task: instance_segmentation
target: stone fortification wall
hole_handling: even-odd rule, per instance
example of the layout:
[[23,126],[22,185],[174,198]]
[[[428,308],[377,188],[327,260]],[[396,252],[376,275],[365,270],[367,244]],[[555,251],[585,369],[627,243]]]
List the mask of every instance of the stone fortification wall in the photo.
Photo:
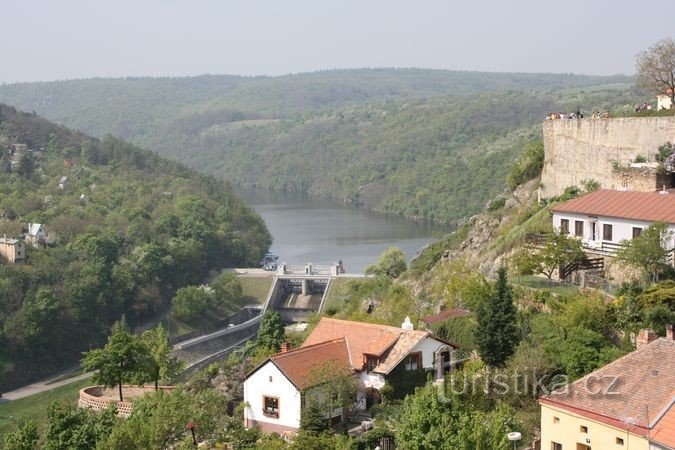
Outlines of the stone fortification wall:
[[[602,188],[621,189],[618,178],[612,174],[614,161],[625,167],[640,154],[652,161],[659,146],[669,141],[675,143],[675,117],[636,117],[631,118],[560,120],[545,121],[543,125],[545,156],[540,193],[541,197],[548,198],[558,195],[568,186],[582,187],[582,181],[591,179],[599,182]],[[632,186],[628,186],[628,190],[639,190]],[[640,185],[652,186],[651,181]]]

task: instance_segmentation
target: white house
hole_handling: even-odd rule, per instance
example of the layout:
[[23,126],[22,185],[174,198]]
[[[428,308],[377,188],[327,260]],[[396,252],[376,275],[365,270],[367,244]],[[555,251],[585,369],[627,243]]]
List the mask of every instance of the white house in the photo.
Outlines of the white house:
[[27,242],[32,244],[36,248],[43,246],[47,243],[47,239],[48,235],[43,225],[38,223],[28,223],[28,233],[26,237]]
[[[649,192],[598,190],[560,204],[552,208],[554,228],[565,234],[576,236],[581,239],[586,247],[610,253],[618,249],[623,240],[630,240],[640,235],[645,228],[658,221],[667,223],[670,231],[675,235],[675,194],[667,191]],[[671,238],[671,242],[663,243],[670,250],[675,247]]]
[[407,317],[401,328],[328,318],[323,317],[300,348],[283,352],[270,357],[247,375],[244,385],[244,399],[247,405],[244,416],[246,427],[257,427],[266,432],[296,431],[299,427],[304,395],[308,390],[315,386],[311,372],[323,366],[336,365],[352,372],[358,379],[357,407],[363,410],[380,401],[379,391],[393,372],[423,371],[431,372],[434,379],[442,379],[445,373],[451,370],[454,363],[453,352],[458,346],[433,336],[427,331],[415,330]]
[[657,110],[659,111],[663,109],[669,109],[673,108],[673,105],[672,100],[670,94],[672,91],[668,88],[663,94],[657,95]]

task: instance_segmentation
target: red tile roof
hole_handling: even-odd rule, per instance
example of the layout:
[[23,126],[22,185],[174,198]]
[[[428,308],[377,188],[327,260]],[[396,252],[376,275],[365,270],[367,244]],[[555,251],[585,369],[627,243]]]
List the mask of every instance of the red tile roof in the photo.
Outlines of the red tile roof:
[[557,213],[571,213],[629,219],[640,220],[652,222],[659,221],[675,224],[675,193],[645,192],[605,190],[598,190],[555,206],[551,210]]
[[365,362],[365,355],[372,355],[380,357],[380,363],[374,371],[378,372],[387,373],[395,367],[391,364],[397,363],[421,341],[427,337],[434,338],[457,349],[457,345],[443,341],[433,336],[429,332],[418,330],[405,330],[401,328],[384,325],[334,319],[323,317],[304,343],[303,347],[328,340],[344,338],[347,344],[353,367],[358,370],[363,369]]
[[438,314],[425,317],[420,320],[427,324],[431,324],[445,321],[449,319],[454,318],[465,317],[471,315],[471,311],[469,310],[458,308],[454,308],[447,310],[443,311]]
[[661,338],[623,357],[560,389],[540,398],[540,403],[572,411],[581,415],[636,433],[646,435],[650,423],[671,399],[675,385],[675,342],[671,339]]
[[341,369],[351,371],[348,348],[344,339],[335,339],[309,346],[304,346],[294,350],[274,355],[249,374],[247,378],[270,360],[300,391],[313,386],[319,383],[319,375],[317,371],[319,367],[329,367],[333,365],[335,369]]
[[663,414],[657,421],[650,434],[652,440],[662,445],[675,448],[675,390],[674,395]]
[[400,328],[384,325],[342,320],[323,317],[305,341],[302,347],[333,339],[346,338],[352,358],[353,367],[360,367],[362,363],[362,355],[367,354],[380,356],[396,342],[404,330]]

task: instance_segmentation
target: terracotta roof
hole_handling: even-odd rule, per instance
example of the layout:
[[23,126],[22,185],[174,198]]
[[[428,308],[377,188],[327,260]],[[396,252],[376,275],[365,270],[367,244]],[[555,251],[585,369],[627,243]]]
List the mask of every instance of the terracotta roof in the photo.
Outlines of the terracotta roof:
[[466,309],[457,308],[453,308],[448,310],[443,311],[438,314],[425,317],[420,320],[427,324],[431,324],[441,322],[453,318],[463,317],[471,315],[471,311]]
[[541,403],[548,404],[580,414],[623,429],[630,428],[631,432],[646,434],[649,424],[671,399],[675,382],[675,342],[671,339],[661,338],[635,351],[628,354],[561,389],[540,398]]
[[656,422],[650,433],[651,440],[665,446],[675,448],[675,395],[674,395],[663,413]]
[[653,222],[660,221],[675,224],[675,193],[645,192],[605,190],[599,190],[563,203],[552,208],[553,212],[562,212],[640,220]]
[[427,337],[432,336],[428,332],[416,330],[410,330],[401,334],[399,338],[390,350],[383,357],[373,371],[378,373],[387,374],[397,366],[414,348],[418,344]]
[[386,374],[391,370],[422,340],[428,336],[457,348],[457,345],[446,342],[434,337],[429,332],[418,330],[406,330],[401,328],[383,325],[334,319],[323,317],[304,343],[303,347],[319,343],[328,340],[344,338],[347,344],[351,360],[352,367],[359,370],[365,366],[365,355],[372,355],[380,357],[380,362],[374,371]]
[[313,345],[327,340],[343,338],[347,339],[352,365],[358,368],[363,367],[363,354],[380,356],[394,344],[404,330],[400,328],[383,325],[334,319],[323,317],[305,341],[302,346]]
[[[336,339],[309,346],[304,346],[297,349],[271,356],[268,360],[261,364],[258,368],[270,361],[277,366],[282,373],[300,390],[310,387],[316,384],[316,380],[313,374],[313,369],[330,364],[334,364],[347,370],[351,370],[351,365],[349,359],[349,354],[346,343],[344,339]],[[249,374],[247,378],[257,370],[257,368]]]

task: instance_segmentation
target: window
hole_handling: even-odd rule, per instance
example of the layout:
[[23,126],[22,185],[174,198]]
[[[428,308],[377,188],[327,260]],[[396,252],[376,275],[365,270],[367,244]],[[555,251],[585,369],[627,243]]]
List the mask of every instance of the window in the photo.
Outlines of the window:
[[561,219],[560,224],[560,233],[564,235],[570,234],[569,233],[569,219]]
[[274,397],[263,396],[263,415],[273,417],[279,418],[279,398]]
[[421,366],[421,354],[419,353],[413,353],[409,355],[404,359],[405,369],[408,371],[417,370],[422,367]]
[[586,433],[587,435],[588,431],[588,427],[586,426],[581,425],[580,428],[580,432],[582,433]]
[[558,424],[560,421],[559,417],[553,417],[553,422],[554,424]]
[[584,229],[584,225],[583,221],[577,220],[575,222],[575,236],[582,237],[583,237]]
[[603,224],[603,240],[608,241],[613,241],[612,236],[613,226],[610,224]]
[[617,437],[616,440],[616,445],[623,446],[624,444],[624,440],[621,438]]
[[640,236],[642,231],[642,228],[638,227],[633,227],[632,230],[632,238],[636,238]]
[[366,364],[367,368],[367,372],[370,372],[374,370],[377,365],[377,358],[371,356],[367,356],[367,362]]
[[562,444],[554,442],[551,442],[551,450],[561,450],[563,449]]
[[273,377],[270,375],[268,378],[269,382],[273,382]]

